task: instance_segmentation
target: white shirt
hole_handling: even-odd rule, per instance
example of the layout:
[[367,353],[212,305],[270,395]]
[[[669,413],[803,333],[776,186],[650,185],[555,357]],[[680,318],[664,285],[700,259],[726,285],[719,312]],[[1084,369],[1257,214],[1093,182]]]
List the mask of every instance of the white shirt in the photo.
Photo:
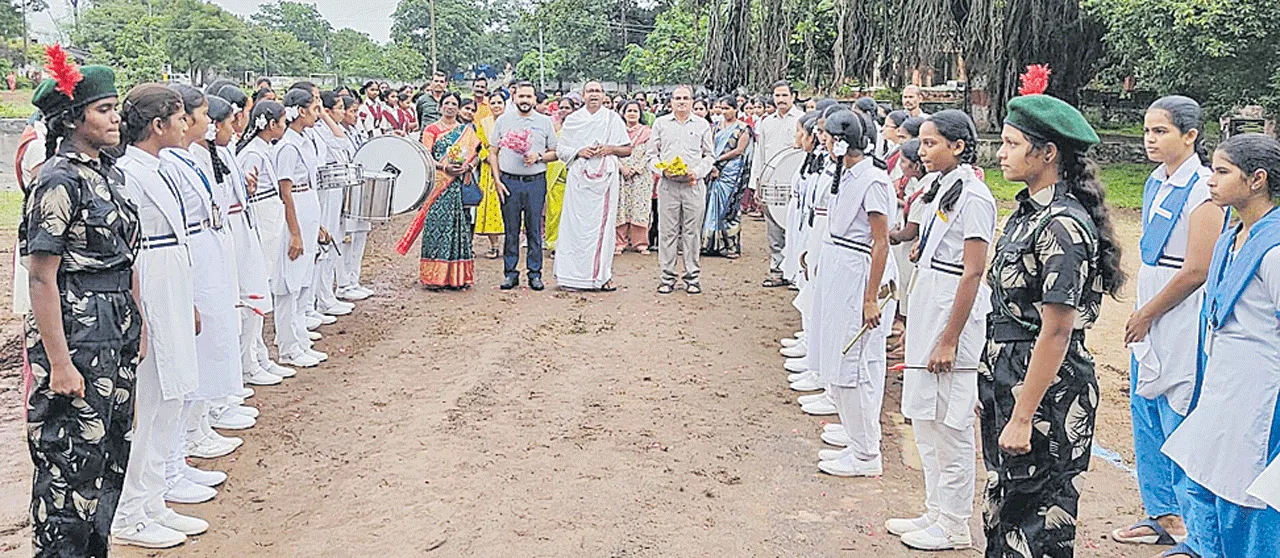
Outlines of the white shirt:
[[177,148],[167,148],[161,151],[161,159],[169,163],[162,171],[174,173],[170,177],[178,188],[186,211],[187,223],[189,225],[212,219],[214,196],[212,182],[213,178],[204,174],[195,161],[195,157],[189,150]]
[[[1191,213],[1203,203],[1210,200],[1208,181],[1212,171],[1204,166],[1198,155],[1193,154],[1170,176],[1166,165],[1162,164],[1151,173],[1151,177],[1162,183],[1153,201],[1153,207],[1159,207],[1176,188],[1186,187],[1193,177],[1199,177],[1195,184],[1191,186],[1192,190],[1176,222],[1163,251],[1164,255],[1181,259],[1185,258],[1188,242]],[[1155,215],[1155,211],[1150,211],[1148,217],[1147,224]],[[1152,297],[1157,293],[1150,293]]]
[[772,157],[790,147],[795,147],[795,140],[797,124],[805,112],[794,104],[787,114],[776,113],[767,116],[756,125],[756,134],[758,138],[754,145],[753,162],[749,187],[755,190],[764,167]]
[[[925,204],[930,212],[923,215],[920,234],[923,240],[927,228],[932,224],[927,246],[921,245],[921,265],[928,265],[924,256],[932,251],[930,259],[963,267],[964,243],[970,239],[980,239],[992,245],[997,220],[996,205],[988,187],[976,177],[969,167],[963,165],[942,176],[940,191],[931,204]],[[958,180],[963,182],[964,191],[949,214],[941,214],[938,209],[938,202]]]
[[258,177],[257,186],[254,193],[254,197],[259,197],[278,189],[278,180],[274,164],[273,147],[260,137],[256,137],[237,154],[237,160],[242,171],[246,176],[256,172]]
[[864,158],[861,162],[843,171],[838,192],[833,196],[828,209],[828,226],[831,236],[868,245],[872,243],[870,220],[869,215],[873,213],[889,216],[896,207],[896,196],[892,191],[887,174],[882,170],[874,166],[872,158]]
[[1262,501],[1246,493],[1248,487],[1266,467],[1268,444],[1277,409],[1277,398],[1280,394],[1280,335],[1280,249],[1272,249],[1263,259],[1253,279],[1244,289],[1232,312],[1220,329],[1207,333],[1205,344],[1208,357],[1197,406],[1167,440],[1162,450],[1193,480],[1218,496],[1237,505],[1259,508],[1266,506]]
[[282,181],[288,180],[297,185],[312,185],[314,176],[318,167],[316,146],[306,137],[290,128],[275,146],[274,159],[277,180]]
[[170,176],[177,171],[170,162],[164,161],[134,146],[129,146],[123,156],[117,160],[116,165],[126,177],[124,193],[138,208],[142,236],[146,238],[175,234],[180,245],[186,243],[186,230],[180,193],[176,184],[164,181],[160,173],[162,166]]

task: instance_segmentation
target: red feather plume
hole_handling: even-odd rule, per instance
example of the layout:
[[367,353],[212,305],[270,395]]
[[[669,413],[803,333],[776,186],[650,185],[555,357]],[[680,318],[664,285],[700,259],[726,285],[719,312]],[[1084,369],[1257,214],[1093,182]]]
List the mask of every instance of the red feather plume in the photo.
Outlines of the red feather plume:
[[1019,90],[1019,95],[1030,95],[1043,94],[1047,89],[1050,76],[1052,72],[1048,65],[1028,65],[1024,74],[1020,75],[1021,86]]
[[75,86],[83,80],[83,76],[75,62],[69,58],[65,50],[57,43],[46,48],[46,54],[49,62],[43,68],[57,84],[56,89],[64,94],[69,98],[74,99]]

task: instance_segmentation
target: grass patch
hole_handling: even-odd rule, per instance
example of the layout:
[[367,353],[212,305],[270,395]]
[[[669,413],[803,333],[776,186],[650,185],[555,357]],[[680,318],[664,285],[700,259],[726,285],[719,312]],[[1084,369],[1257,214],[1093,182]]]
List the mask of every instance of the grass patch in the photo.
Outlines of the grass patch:
[[[1129,209],[1141,209],[1143,188],[1152,167],[1142,164],[1123,163],[1103,166],[1101,170],[1101,179],[1107,190],[1107,202],[1114,207]],[[987,168],[985,172],[986,182],[997,200],[1010,201],[1025,185],[1006,181],[998,168]]]
[[35,106],[28,104],[17,104],[0,101],[0,118],[28,118],[35,112]]
[[0,230],[11,231],[16,231],[20,222],[23,202],[23,194],[19,191],[0,191]]

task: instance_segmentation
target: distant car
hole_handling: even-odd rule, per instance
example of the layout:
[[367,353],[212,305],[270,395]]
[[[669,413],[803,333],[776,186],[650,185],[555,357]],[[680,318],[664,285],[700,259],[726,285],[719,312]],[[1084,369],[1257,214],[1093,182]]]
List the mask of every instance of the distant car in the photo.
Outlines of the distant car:
[[162,81],[171,84],[176,84],[191,85],[192,82],[189,74],[181,73],[175,73],[162,76]]

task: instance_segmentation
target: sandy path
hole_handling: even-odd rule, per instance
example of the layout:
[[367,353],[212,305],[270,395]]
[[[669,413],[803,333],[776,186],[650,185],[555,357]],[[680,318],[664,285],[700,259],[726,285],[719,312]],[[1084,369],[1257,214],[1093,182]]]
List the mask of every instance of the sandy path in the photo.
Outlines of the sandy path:
[[[278,386],[258,389],[259,425],[244,435],[247,444],[232,456],[207,463],[231,474],[219,497],[207,505],[178,507],[210,520],[214,529],[172,552],[119,551],[117,556],[505,556],[914,556],[880,528],[890,513],[918,512],[923,495],[919,473],[902,464],[910,432],[896,412],[900,381],[891,377],[885,408],[886,475],[881,479],[836,479],[816,472],[821,421],[801,414],[786,386],[775,341],[799,326],[787,291],[758,288],[764,266],[763,225],[753,221],[746,225],[747,255],[738,261],[704,260],[704,296],[655,295],[656,257],[627,254],[614,263],[620,291],[609,295],[497,290],[502,264],[478,260],[477,289],[460,293],[426,293],[414,287],[416,260],[388,257],[391,232],[380,232],[366,272],[381,295],[360,305],[356,314],[322,330],[331,362]],[[13,377],[0,378],[0,467],[0,549],[26,555],[24,518],[30,466],[14,406]],[[1138,511],[1135,483],[1126,473],[1097,458],[1085,482],[1079,556],[1148,556],[1103,539],[1113,518],[1128,518]],[[1097,351],[1104,396],[1098,442],[1130,458],[1125,370],[1127,355],[1118,344],[1128,304],[1111,304],[1090,343]],[[1122,232],[1136,244],[1135,222],[1129,216]]]

